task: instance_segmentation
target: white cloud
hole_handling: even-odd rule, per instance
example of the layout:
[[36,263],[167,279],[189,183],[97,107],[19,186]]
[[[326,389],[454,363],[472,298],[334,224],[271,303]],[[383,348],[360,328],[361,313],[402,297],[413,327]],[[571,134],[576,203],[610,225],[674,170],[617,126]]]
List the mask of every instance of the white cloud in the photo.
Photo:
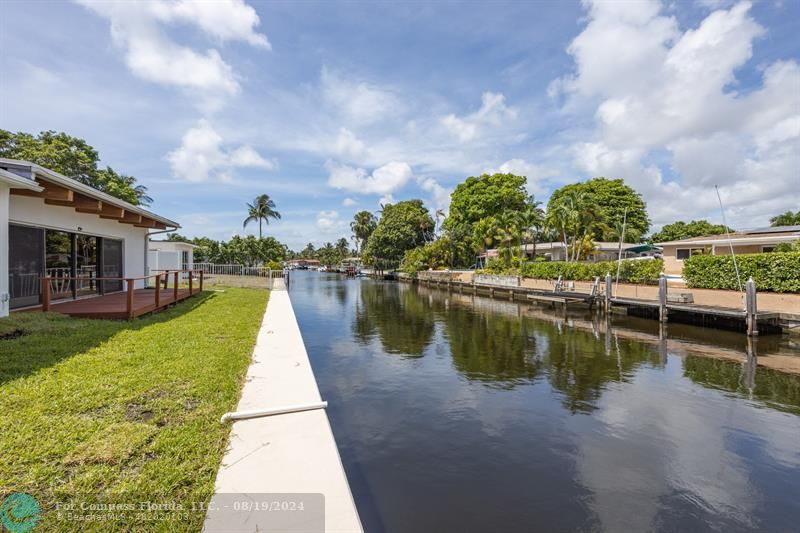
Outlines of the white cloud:
[[440,185],[435,179],[429,177],[417,179],[418,184],[422,190],[430,193],[434,208],[447,210],[449,208],[451,191]]
[[142,3],[123,1],[74,0],[111,22],[111,36],[116,45],[124,50],[126,63],[132,74],[149,81],[200,92],[205,105],[218,106],[221,100],[239,92],[240,86],[231,66],[226,63],[216,49],[200,51],[178,44],[166,36],[162,29],[165,24],[180,22],[194,25],[210,36],[220,41],[238,40],[269,49],[270,45],[265,36],[253,30],[260,22],[254,9],[240,0],[217,0],[213,2],[193,2],[189,0],[169,1],[155,0]]
[[363,141],[357,138],[355,134],[346,128],[340,128],[337,138],[336,137],[334,152],[341,156],[354,158],[358,158],[364,155],[366,151],[366,147]]
[[506,105],[504,95],[485,91],[482,96],[482,104],[479,110],[464,117],[459,117],[453,114],[449,114],[441,119],[441,124],[462,142],[466,142],[476,139],[484,126],[501,126],[507,121],[511,121],[517,117],[518,109]]
[[340,216],[338,212],[334,210],[324,210],[318,213],[316,223],[317,228],[325,235],[332,235],[345,229],[346,227],[346,222],[340,219]]
[[396,203],[396,200],[393,195],[389,194],[387,194],[383,196],[378,200],[378,206],[381,207],[392,204]]
[[371,175],[364,169],[341,164],[329,160],[324,166],[329,171],[328,185],[335,188],[361,194],[388,194],[401,188],[412,178],[412,169],[407,163],[393,161],[375,169]]
[[321,87],[323,99],[339,113],[343,119],[358,124],[367,124],[379,121],[388,115],[397,113],[402,108],[400,100],[393,90],[363,81],[356,81],[344,78],[331,71],[324,66],[321,73]]
[[342,202],[342,206],[347,207],[351,207],[357,205],[357,201],[353,199],[348,197],[349,198],[345,198]]
[[223,139],[206,120],[201,120],[196,127],[190,129],[184,134],[180,147],[168,154],[167,158],[170,163],[174,176],[183,180],[195,182],[200,182],[216,179],[223,181],[228,181],[232,179],[230,172],[235,168],[247,167],[274,170],[277,166],[275,162],[264,158],[253,148],[248,145],[240,146],[232,150],[224,150],[223,145]]
[[[567,96],[566,112],[593,109],[597,130],[593,138],[573,144],[576,166],[592,174],[625,178],[644,195],[656,223],[664,223],[679,218],[704,216],[718,211],[713,185],[719,185],[735,225],[750,226],[765,223],[768,215],[800,204],[800,91],[800,68],[795,61],[777,62],[764,68],[761,86],[746,93],[738,92],[736,72],[751,59],[753,43],[766,32],[749,14],[750,4],[742,1],[729,9],[712,11],[697,27],[682,31],[674,18],[661,14],[661,3],[654,0],[638,2],[587,2],[588,24],[567,49],[575,60],[575,72],[552,83],[551,89]],[[656,154],[659,160],[668,162],[660,168],[652,163]]]

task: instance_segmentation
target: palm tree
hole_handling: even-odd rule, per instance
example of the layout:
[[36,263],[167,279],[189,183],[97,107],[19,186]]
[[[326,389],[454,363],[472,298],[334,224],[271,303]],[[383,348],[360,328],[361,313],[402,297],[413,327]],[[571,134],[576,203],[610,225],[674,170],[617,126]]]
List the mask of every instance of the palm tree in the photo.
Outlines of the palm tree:
[[525,245],[529,237],[533,242],[533,259],[536,255],[536,245],[538,235],[545,223],[545,216],[544,211],[540,208],[541,202],[535,201],[533,196],[530,196],[524,210],[518,216],[518,227],[520,231],[520,242]]
[[370,211],[361,211],[356,213],[353,220],[350,225],[351,229],[356,240],[357,248],[359,252],[362,252],[366,242],[374,230],[377,225],[377,219]]
[[275,210],[276,204],[267,194],[257,196],[253,204],[247,204],[248,210],[248,216],[243,223],[243,228],[247,227],[248,223],[258,221],[259,225],[259,239],[262,239],[262,221],[269,225],[269,218],[280,219],[281,217],[280,213]]

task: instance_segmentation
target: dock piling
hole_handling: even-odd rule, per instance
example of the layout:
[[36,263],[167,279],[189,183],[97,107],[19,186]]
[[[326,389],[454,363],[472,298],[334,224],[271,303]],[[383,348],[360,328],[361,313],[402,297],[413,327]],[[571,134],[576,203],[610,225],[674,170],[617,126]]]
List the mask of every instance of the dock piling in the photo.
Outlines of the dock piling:
[[662,274],[659,278],[658,288],[659,306],[659,322],[666,322],[668,313],[667,306],[667,278]]
[[607,273],[605,277],[605,312],[609,313],[611,308],[612,288],[612,278],[610,273]]
[[750,277],[746,283],[745,308],[746,314],[747,336],[758,336],[757,313],[757,294],[754,280]]

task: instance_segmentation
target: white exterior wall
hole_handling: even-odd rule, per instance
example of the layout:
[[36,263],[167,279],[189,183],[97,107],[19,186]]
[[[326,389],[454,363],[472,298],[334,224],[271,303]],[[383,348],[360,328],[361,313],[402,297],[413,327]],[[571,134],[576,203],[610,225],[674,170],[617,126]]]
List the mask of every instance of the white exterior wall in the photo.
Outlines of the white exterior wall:
[[159,269],[162,270],[168,269],[172,270],[179,269],[183,269],[182,252],[188,252],[188,261],[189,265],[194,264],[193,253],[194,246],[187,243],[176,241],[150,241],[148,257],[150,258],[148,265],[151,270]]
[[8,316],[10,307],[9,298],[9,289],[8,285],[9,277],[8,267],[9,251],[9,231],[8,226],[10,189],[7,185],[0,183],[0,317]]
[[[124,277],[140,277],[145,275],[147,228],[138,228],[130,224],[122,224],[115,220],[103,219],[95,214],[77,213],[73,207],[47,205],[43,199],[23,196],[10,196],[8,222],[12,223],[86,234],[123,240],[124,266]],[[4,275],[1,271],[3,283],[8,284],[7,265]],[[135,288],[144,288],[144,281],[136,281]],[[5,241],[7,247],[8,238],[6,234]],[[7,251],[4,257],[7,262]],[[4,226],[7,232],[7,222]]]

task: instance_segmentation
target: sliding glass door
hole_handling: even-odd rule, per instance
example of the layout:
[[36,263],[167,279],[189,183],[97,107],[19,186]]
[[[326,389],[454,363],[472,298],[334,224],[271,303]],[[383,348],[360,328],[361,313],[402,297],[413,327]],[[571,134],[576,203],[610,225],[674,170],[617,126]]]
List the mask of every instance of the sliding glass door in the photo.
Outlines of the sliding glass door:
[[[118,278],[123,276],[123,244],[121,240],[102,238],[102,242],[101,246],[102,252],[102,276],[106,278]],[[103,292],[110,292],[119,291],[123,289],[123,282],[120,280],[108,280],[103,282]]]
[[9,270],[10,308],[14,308],[35,305],[39,303],[41,288],[41,283],[40,279],[44,271],[44,233],[43,229],[13,225],[9,225]]
[[97,279],[98,275],[98,258],[97,237],[84,235],[76,235],[74,243],[75,253],[75,276],[77,279],[75,283],[75,288],[76,296],[85,296],[95,294],[99,292],[99,288]]
[[11,304],[12,309],[40,304],[41,298],[41,277],[51,277],[50,288],[51,300],[73,298],[123,290],[123,283],[119,280],[98,280],[98,278],[121,278],[123,274],[123,240],[113,239],[47,229],[9,224],[9,280]]
[[68,278],[72,278],[73,252],[73,234],[61,231],[45,230],[45,274],[52,279],[50,285],[51,299],[56,300],[73,296],[73,284]]

